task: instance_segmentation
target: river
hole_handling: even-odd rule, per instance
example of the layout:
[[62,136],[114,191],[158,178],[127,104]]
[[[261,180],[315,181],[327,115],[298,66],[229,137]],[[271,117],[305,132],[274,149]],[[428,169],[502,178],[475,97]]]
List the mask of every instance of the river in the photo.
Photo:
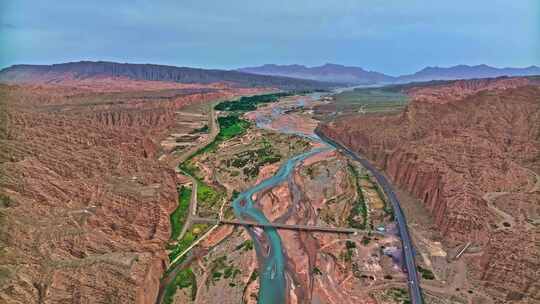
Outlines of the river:
[[[338,148],[342,149],[345,154],[358,161],[367,169],[372,172],[388,197],[392,205],[396,218],[405,256],[405,264],[407,271],[409,292],[412,304],[419,304],[423,303],[414,257],[414,251],[407,227],[406,221],[397,198],[390,184],[382,174],[366,160],[359,157],[345,147],[333,142],[329,139],[322,138],[315,134],[308,134],[286,128],[277,131],[288,134],[295,134],[323,144],[327,147],[315,148],[302,154],[294,156],[286,161],[278,170],[274,176],[264,180],[243,192],[233,201],[233,206],[236,217],[240,220],[250,220],[265,224],[270,223],[262,211],[254,206],[253,196],[259,192],[273,187],[285,181],[294,170],[297,165],[307,158],[323,151]],[[246,228],[254,242],[259,264],[259,284],[260,282],[258,304],[271,304],[286,303],[286,285],[285,270],[286,262],[281,239],[276,229],[272,227],[256,228]],[[322,96],[319,92],[310,96],[312,100],[317,100]],[[270,124],[257,122],[258,128],[266,128]]]
[[[253,240],[258,259],[259,267],[259,280],[260,286],[258,300],[258,304],[270,304],[285,303],[286,299],[286,285],[285,270],[286,262],[281,239],[276,229],[272,227],[264,227],[263,229],[259,228],[247,228],[248,232]],[[248,220],[266,224],[270,222],[262,212],[254,206],[253,196],[259,192],[276,186],[286,181],[297,165],[307,158],[321,152],[333,149],[329,144],[327,147],[315,148],[307,152],[289,158],[278,170],[275,175],[262,181],[254,186],[239,194],[237,198],[232,203],[236,217],[240,220]],[[281,132],[288,134],[292,133],[306,138],[312,141],[321,142],[317,135],[294,132],[294,130],[288,129]],[[322,94],[316,93],[311,96],[312,99],[318,99]],[[257,124],[258,127],[264,128],[264,124]]]

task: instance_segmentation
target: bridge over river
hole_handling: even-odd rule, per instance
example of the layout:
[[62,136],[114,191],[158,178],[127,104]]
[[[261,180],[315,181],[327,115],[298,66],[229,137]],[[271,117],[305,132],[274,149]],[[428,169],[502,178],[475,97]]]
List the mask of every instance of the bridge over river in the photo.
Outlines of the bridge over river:
[[233,220],[219,219],[196,217],[191,217],[191,221],[195,223],[220,224],[239,225],[244,226],[263,227],[271,227],[281,229],[298,230],[320,232],[334,233],[347,234],[367,234],[367,232],[365,231],[352,228],[330,227],[326,226],[308,225],[289,224],[279,223],[273,223],[275,222],[266,223],[251,221]]

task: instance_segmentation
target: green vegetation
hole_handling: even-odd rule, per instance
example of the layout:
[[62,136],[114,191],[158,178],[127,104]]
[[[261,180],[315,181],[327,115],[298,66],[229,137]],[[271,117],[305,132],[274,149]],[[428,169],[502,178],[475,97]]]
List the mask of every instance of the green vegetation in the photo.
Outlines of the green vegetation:
[[165,292],[163,300],[163,303],[168,304],[172,304],[177,289],[181,289],[185,288],[192,287],[191,292],[191,299],[194,300],[196,295],[197,289],[197,284],[195,276],[191,268],[187,268],[178,272],[173,281],[165,288]]
[[370,243],[371,239],[370,237],[363,236],[361,242],[364,246],[366,246]]
[[407,290],[403,288],[391,288],[387,290],[386,294],[390,297],[396,302],[402,304],[409,304],[411,303]]
[[[166,286],[163,303],[173,303],[173,297],[177,290],[185,288],[192,287],[192,292],[191,296],[193,300],[196,294],[197,288],[195,276],[190,268],[186,268],[179,271],[172,282]],[[187,231],[183,238],[179,241],[177,245],[173,247],[171,252],[169,254],[169,260],[172,262],[196,240],[209,226],[205,224],[196,224]],[[185,256],[174,263],[170,265],[168,271],[172,270],[177,265],[181,263],[185,260]],[[191,194],[191,190],[189,188],[189,198]]]
[[[244,134],[251,125],[249,121],[239,118],[237,113],[222,117],[218,117],[217,121],[220,127],[220,131],[214,140],[187,158],[179,167],[184,173],[193,177],[197,183],[197,198],[200,205],[207,208],[213,208],[225,194],[208,185],[204,182],[199,169],[193,160],[196,156],[216,151],[220,143]],[[183,187],[179,189],[179,206],[171,215],[172,234],[171,238],[176,239],[179,235],[187,214],[191,197],[191,189]],[[192,299],[195,295],[197,288],[194,274],[189,267],[180,271],[175,277],[173,282],[166,287],[164,303],[171,303],[177,289],[192,287]],[[235,112],[254,107],[260,103],[277,101],[278,97],[287,96],[286,92],[259,96],[247,97],[242,98],[238,101],[217,104],[216,109],[232,108]],[[197,224],[190,228],[181,240],[174,246],[169,254],[170,261],[174,260],[184,251],[196,241],[209,226],[202,224]],[[211,269],[212,274],[211,278],[212,282],[222,279],[234,279],[240,273],[240,269],[226,263],[226,257],[217,258],[212,264]],[[279,161],[280,157],[267,142],[261,149],[245,156],[250,159],[254,156],[257,160],[257,164]],[[237,249],[247,251],[253,249],[253,242],[249,240],[240,245]],[[193,132],[208,132],[208,125],[203,127]],[[186,260],[182,258],[175,262],[176,266]],[[256,272],[251,275],[256,278]],[[237,285],[231,281],[229,284]],[[240,193],[232,193],[237,196]],[[168,269],[174,269],[173,265]]]
[[222,102],[215,106],[215,109],[220,111],[243,112],[251,111],[255,110],[259,104],[275,102],[279,100],[279,98],[293,95],[296,93],[273,93],[269,94],[241,97],[240,99],[236,100]]
[[178,198],[179,204],[175,211],[170,215],[171,227],[172,232],[171,235],[171,239],[176,239],[179,235],[185,222],[186,217],[188,212],[191,198],[192,190],[187,187],[181,186],[179,190],[179,194]]
[[[171,262],[172,261],[181,253],[185,250],[198,238],[202,231],[204,231],[207,226],[206,224],[197,224],[187,231],[184,236],[172,250],[169,254],[169,258]],[[181,260],[176,263],[176,264],[180,262],[181,262]]]
[[220,200],[223,196],[224,198],[224,194],[225,193],[216,191],[214,188],[209,186],[200,180],[197,180],[198,185],[197,190],[197,197],[198,201],[201,205],[205,207],[210,208],[214,207]]
[[392,207],[388,203],[386,197],[383,192],[378,183],[373,183],[373,185],[378,195],[381,199],[384,205],[383,209],[386,214],[390,216],[390,220],[393,221],[394,219],[394,215]]
[[234,137],[244,134],[251,125],[252,124],[248,121],[240,118],[236,115],[231,115],[227,116],[218,118],[218,122],[220,126],[220,131],[214,140],[193,154],[185,161],[180,165],[180,168],[187,173],[195,177],[196,177],[196,172],[197,170],[191,162],[192,159],[197,156],[206,153],[210,153],[215,151],[219,145],[221,143]]
[[[228,264],[226,256],[222,256],[211,262],[210,270],[212,274],[210,282],[214,282],[218,281],[223,278],[224,279],[230,279],[234,280],[237,276],[237,275],[241,273],[241,270],[237,268],[233,265]],[[209,284],[208,280],[206,283]]]
[[232,191],[231,200],[234,200],[242,193],[236,190],[234,190]]
[[206,123],[203,127],[195,129],[190,132],[191,134],[200,133],[208,133],[209,131],[209,127]]
[[0,207],[5,207],[3,208],[10,207],[13,203],[12,199],[8,196],[4,194],[0,193]]
[[358,88],[351,91],[346,91],[336,95],[334,103],[337,111],[348,112],[358,111],[361,109],[366,112],[373,112],[394,111],[401,110],[406,105],[408,98],[406,95],[398,91],[394,91],[383,88]]
[[249,121],[242,119],[235,115],[231,115],[227,116],[218,118],[218,122],[220,126],[220,131],[216,138],[216,141],[221,142],[243,134],[252,125]]
[[435,278],[435,277],[432,271],[428,269],[422,267],[418,265],[417,268],[419,272],[420,272],[423,279],[428,280],[434,280]]
[[241,244],[237,246],[236,246],[235,250],[238,250],[243,249],[244,251],[248,251],[253,249],[254,243],[252,240],[246,240]]
[[233,158],[226,160],[225,163],[227,167],[243,168],[243,172],[246,177],[246,179],[251,178],[258,176],[261,167],[265,165],[275,163],[281,160],[281,156],[277,150],[273,148],[271,144],[267,140],[263,140],[262,147],[258,149],[252,150],[243,151],[234,155]]
[[258,277],[258,271],[256,270],[254,270],[250,276],[250,277],[247,284],[245,285],[247,286],[252,282],[256,280]]
[[350,227],[358,229],[366,229],[367,223],[367,206],[361,188],[359,181],[359,175],[355,167],[349,164],[349,168],[355,181],[355,185],[357,190],[357,198],[354,203],[347,218],[348,223]]
[[352,262],[352,258],[354,253],[354,249],[357,248],[355,242],[351,241],[346,241],[345,246],[346,244],[346,250],[341,252],[340,256],[343,261],[348,263]]
[[316,275],[322,275],[322,274],[321,270],[317,267],[313,267],[313,274]]

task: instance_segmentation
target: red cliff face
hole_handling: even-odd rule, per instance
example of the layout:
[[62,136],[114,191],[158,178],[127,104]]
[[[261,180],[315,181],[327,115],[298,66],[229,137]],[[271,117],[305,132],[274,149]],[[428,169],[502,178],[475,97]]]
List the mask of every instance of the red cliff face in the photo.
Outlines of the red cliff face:
[[[540,133],[540,106],[538,102],[539,88],[534,86],[506,89],[498,88],[496,83],[485,82],[483,91],[479,86],[473,86],[475,91],[462,99],[463,94],[447,93],[448,100],[443,103],[425,99],[428,88],[412,89],[411,92],[423,92],[414,99],[403,113],[391,116],[362,116],[346,117],[330,124],[322,126],[322,131],[366,156],[387,173],[394,183],[407,190],[423,201],[448,239],[463,240],[472,239],[484,242],[488,228],[487,223],[486,202],[481,198],[484,193],[498,191],[515,191],[525,188],[530,173],[520,164],[534,162],[539,152],[538,137]],[[452,92],[464,86],[461,80],[456,84],[459,88],[435,87],[431,96],[442,96],[440,92]],[[508,88],[508,79],[502,79],[502,88]],[[513,80],[514,84],[522,84],[523,80]]]
[[169,133],[167,129],[174,121],[174,112],[183,105],[230,97],[242,90],[226,90],[155,99],[139,96],[140,94],[115,95],[58,86],[46,87],[0,86],[1,137],[0,141],[0,237],[1,303],[151,303],[155,300],[160,278],[168,262],[165,245],[170,236],[169,214],[177,207],[176,179],[173,169],[157,161],[159,150],[157,143]]
[[[478,279],[489,281],[490,286],[520,294],[535,284],[528,271],[521,271],[521,263],[532,265],[537,269],[540,264],[538,257],[533,257],[534,250],[514,250],[505,244],[519,233],[522,238],[532,240],[533,232],[531,225],[525,222],[525,217],[518,217],[515,224],[530,227],[522,231],[506,233],[495,232],[502,227],[491,210],[485,196],[496,191],[537,197],[538,189],[530,190],[535,181],[534,172],[540,173],[540,87],[529,83],[528,79],[497,79],[489,80],[460,81],[448,86],[414,88],[409,90],[412,100],[404,112],[396,115],[384,116],[367,115],[363,116],[346,117],[320,127],[322,132],[364,155],[385,172],[395,184],[413,194],[424,203],[448,243],[473,241],[485,248],[477,269]],[[505,278],[514,282],[512,287],[505,286]]]

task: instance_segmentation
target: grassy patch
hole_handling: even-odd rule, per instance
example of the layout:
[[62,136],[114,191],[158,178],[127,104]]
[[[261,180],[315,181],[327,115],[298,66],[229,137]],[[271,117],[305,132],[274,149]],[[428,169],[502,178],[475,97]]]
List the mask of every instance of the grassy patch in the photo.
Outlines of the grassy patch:
[[216,282],[222,279],[229,279],[234,280],[241,272],[241,270],[237,268],[233,265],[227,263],[227,256],[222,256],[211,262],[210,270],[212,274],[211,280],[206,284]]
[[417,268],[420,273],[422,277],[422,279],[429,280],[434,280],[435,278],[435,277],[432,271],[428,269],[424,268],[420,266],[417,266]]
[[197,180],[198,185],[197,192],[197,198],[199,203],[203,206],[209,208],[211,208],[216,205],[219,201],[224,195],[222,192],[218,192],[212,187],[199,180]]
[[227,116],[218,118],[218,122],[220,127],[220,131],[214,140],[193,154],[185,161],[180,165],[180,168],[187,173],[193,176],[196,176],[197,169],[192,164],[191,160],[197,156],[206,153],[210,153],[215,151],[219,145],[221,143],[225,141],[244,134],[251,125],[252,124],[248,121],[240,118],[236,115],[231,115]]
[[[169,254],[170,261],[173,261],[178,255],[184,251],[196,241],[198,237],[202,235],[204,231],[208,228],[208,224],[196,224],[189,229],[184,236],[172,250]],[[176,262],[177,265],[181,260]]]
[[179,235],[185,222],[186,217],[189,210],[189,206],[191,198],[192,190],[187,187],[181,186],[179,190],[179,204],[175,211],[170,215],[171,227],[171,239],[176,239]]
[[354,178],[357,191],[357,198],[355,201],[347,218],[348,223],[350,227],[358,229],[366,229],[367,223],[367,206],[361,188],[359,181],[359,175],[355,167],[349,164],[349,168]]
[[383,203],[384,206],[383,209],[386,214],[390,216],[390,220],[393,221],[394,219],[394,213],[392,207],[388,203],[386,197],[383,192],[378,183],[374,182],[376,183],[373,183],[374,188],[378,195],[381,199]]
[[335,99],[334,103],[336,106],[337,111],[341,111],[345,112],[362,110],[368,112],[373,112],[396,111],[402,109],[406,104],[409,98],[404,94],[397,91],[391,91],[379,88],[358,88],[351,91],[345,91],[339,94],[335,95]]
[[403,288],[391,288],[387,290],[386,294],[396,302],[402,304],[409,304],[411,303],[407,290]]
[[9,196],[0,193],[0,207],[8,207],[12,206],[13,202],[11,198]]
[[187,268],[178,272],[178,273],[172,282],[166,287],[164,296],[163,303],[168,304],[172,304],[177,289],[182,289],[191,287],[191,300],[194,300],[196,295],[197,289],[197,285],[195,276],[191,268]]
[[261,167],[266,165],[275,163],[280,161],[282,156],[280,154],[277,150],[273,148],[270,142],[264,140],[262,143],[262,147],[258,149],[242,151],[242,152],[236,154],[230,159],[225,160],[225,165],[228,167],[234,167],[242,170],[245,176],[245,179],[253,178],[258,176]]
[[220,126],[220,131],[216,137],[216,141],[221,142],[243,134],[252,125],[249,121],[242,119],[235,115],[231,115],[227,116],[218,118],[218,122]]
[[241,245],[236,246],[235,250],[239,250],[243,249],[243,251],[248,251],[253,249],[254,247],[254,242],[251,240],[247,240],[240,244]]
[[260,104],[275,102],[279,100],[279,98],[293,95],[296,93],[270,93],[272,94],[267,94],[252,96],[246,96],[236,100],[222,102],[215,106],[215,109],[220,111],[243,112],[251,111],[256,110],[257,106]]

